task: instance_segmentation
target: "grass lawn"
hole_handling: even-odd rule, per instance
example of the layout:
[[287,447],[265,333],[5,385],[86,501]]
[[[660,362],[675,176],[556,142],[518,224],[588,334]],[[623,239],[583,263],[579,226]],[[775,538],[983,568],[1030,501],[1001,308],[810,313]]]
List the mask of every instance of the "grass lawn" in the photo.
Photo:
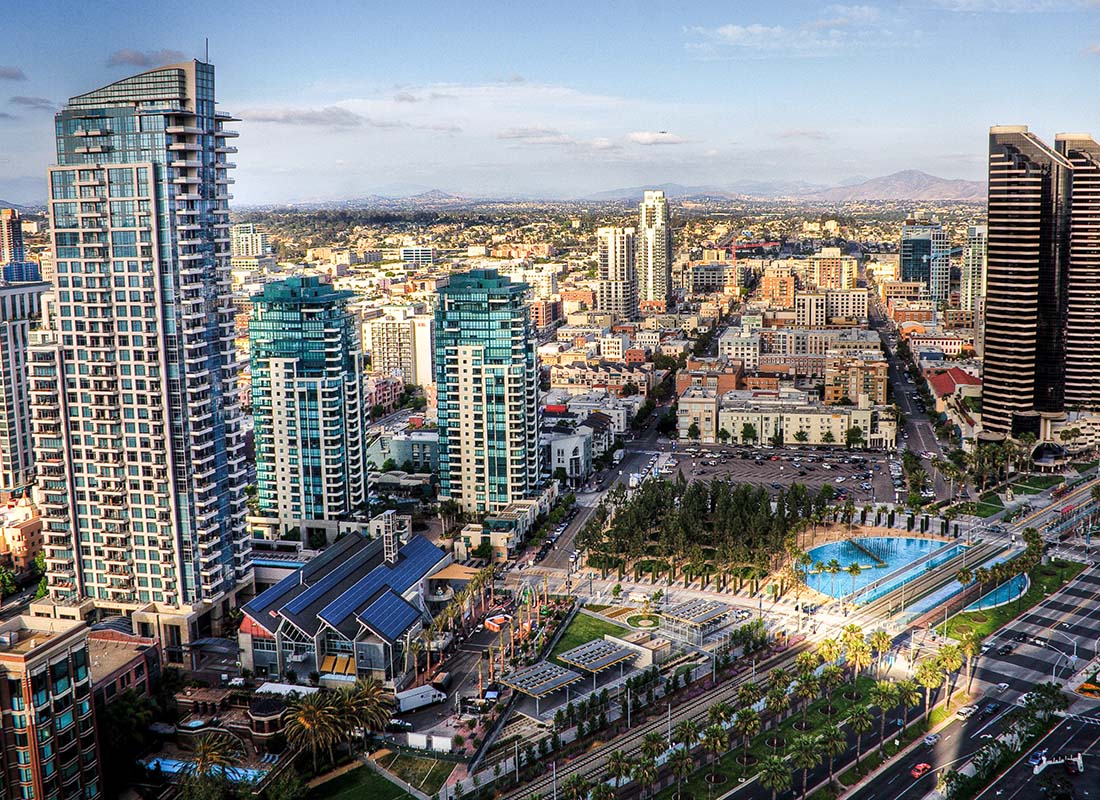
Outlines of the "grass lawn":
[[410,785],[430,796],[438,791],[454,768],[454,764],[447,761],[396,753],[378,759],[378,764]]
[[[993,608],[957,614],[948,621],[946,631],[947,635],[957,640],[974,631],[985,637],[1002,627],[1009,621],[1038,603],[1075,577],[1083,570],[1085,565],[1077,562],[1054,560],[1050,564],[1039,566],[1030,573],[1031,582],[1028,590],[1020,599]],[[940,625],[937,629],[939,633],[944,634],[944,626]]]
[[994,505],[981,502],[974,505],[972,513],[979,518],[987,518],[996,514],[1004,509],[1003,504]]
[[999,508],[1004,508],[1003,503],[997,492],[989,491],[980,495],[978,505],[984,505],[993,506]]
[[628,629],[605,621],[579,611],[550,654],[549,658],[556,661],[557,656],[561,653],[596,639],[602,639],[605,633],[620,636],[628,633]]
[[1080,462],[1075,462],[1071,465],[1080,473],[1084,473],[1096,467],[1100,462],[1100,461],[1092,460],[1094,461]]
[[654,614],[644,615],[646,614],[639,614],[628,617],[626,621],[629,626],[644,629],[654,629],[658,626],[659,616]]
[[317,786],[306,795],[309,800],[358,800],[369,797],[373,800],[414,800],[411,795],[365,766],[362,766]]
[[1045,475],[1031,475],[1020,484],[1036,490],[1041,491],[1056,486],[1064,482],[1063,476]]

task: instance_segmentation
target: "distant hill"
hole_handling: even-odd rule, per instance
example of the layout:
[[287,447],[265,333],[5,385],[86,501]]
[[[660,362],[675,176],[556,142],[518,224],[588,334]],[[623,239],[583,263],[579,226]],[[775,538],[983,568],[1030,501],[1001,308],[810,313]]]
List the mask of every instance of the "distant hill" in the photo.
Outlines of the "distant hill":
[[663,184],[618,188],[591,194],[579,199],[598,201],[613,201],[632,200],[641,201],[645,191],[659,190],[664,191],[667,197],[679,199],[690,197],[720,197],[731,198],[735,196],[731,191],[715,186],[689,186],[676,183],[664,183]]
[[984,182],[940,178],[918,170],[906,170],[850,185],[838,186],[801,195],[805,199],[840,202],[882,200],[947,201],[980,201],[986,198],[986,186]]
[[25,207],[19,204],[14,203],[1,199],[0,200],[0,208],[13,208],[20,211],[24,211]]

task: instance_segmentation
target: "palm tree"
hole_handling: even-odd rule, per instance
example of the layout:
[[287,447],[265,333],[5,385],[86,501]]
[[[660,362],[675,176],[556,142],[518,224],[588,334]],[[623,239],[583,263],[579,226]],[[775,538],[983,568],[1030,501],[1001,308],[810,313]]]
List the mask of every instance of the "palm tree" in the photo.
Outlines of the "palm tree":
[[862,738],[863,734],[870,730],[873,725],[873,719],[871,713],[865,705],[857,705],[849,712],[848,725],[852,731],[856,733],[857,737],[856,766],[859,767],[859,762],[862,752]]
[[837,660],[841,653],[841,648],[839,643],[833,638],[825,638],[820,641],[817,647],[817,651],[824,663],[831,664]]
[[910,679],[904,679],[896,683],[896,701],[904,710],[915,707],[921,702],[920,690],[916,683]]
[[204,777],[214,773],[223,773],[225,768],[236,762],[241,755],[238,744],[232,737],[222,734],[208,734],[201,737],[195,742],[191,755],[188,770],[192,775]]
[[591,788],[589,796],[589,800],[615,800],[616,794],[615,790],[610,786],[603,782],[597,782]]
[[737,705],[742,709],[747,709],[752,707],[762,698],[764,693],[760,684],[748,681],[739,686],[737,690]]
[[733,723],[733,732],[742,738],[744,761],[748,761],[748,749],[750,740],[760,732],[761,724],[758,713],[750,707],[743,707],[738,711]]
[[314,772],[318,771],[318,752],[323,749],[330,749],[343,735],[343,721],[336,705],[332,700],[330,693],[321,691],[293,698],[288,704],[284,712],[285,734],[289,743],[300,749],[308,749],[312,752]]
[[852,670],[852,679],[854,684],[860,673],[870,665],[872,657],[870,648],[864,640],[860,639],[853,642],[846,655],[847,661]]
[[820,739],[816,735],[804,734],[793,738],[791,745],[791,761],[794,768],[802,770],[802,796],[804,800],[807,794],[807,784],[808,770],[818,766],[823,758]]
[[870,645],[875,652],[876,658],[876,672],[881,674],[884,659],[892,647],[893,641],[889,633],[884,630],[880,629],[873,632],[869,638]]
[[642,743],[641,750],[643,758],[654,759],[665,751],[668,746],[664,737],[658,731],[652,731],[644,735]]
[[817,698],[820,693],[820,684],[813,670],[808,670],[799,674],[797,684],[794,690],[795,698],[801,702],[801,715],[802,729],[806,729],[806,719],[809,708],[813,700]]
[[790,677],[788,672],[784,669],[780,668],[776,668],[769,673],[767,677],[767,691],[769,694],[775,692],[786,692],[790,684]]
[[836,578],[842,568],[838,560],[834,558],[829,561],[826,566],[827,572],[832,576],[832,591],[831,593],[834,598],[837,596],[836,591]]
[[784,760],[777,756],[768,756],[761,762],[758,776],[761,784],[766,789],[770,790],[774,800],[779,792],[790,788],[792,781],[792,775]]
[[878,708],[880,720],[879,728],[880,750],[885,742],[885,722],[887,711],[898,702],[897,686],[891,680],[879,680],[870,688],[868,702]]
[[771,717],[773,730],[777,729],[780,723],[780,716],[790,708],[790,698],[786,691],[783,691],[770,691],[766,696],[766,701],[765,708]]
[[702,739],[702,746],[712,757],[712,761],[711,782],[714,782],[717,772],[718,757],[726,750],[728,740],[726,733],[719,725],[710,725],[703,730]]
[[856,589],[855,587],[857,579],[862,572],[862,568],[858,562],[853,562],[847,567],[846,571],[852,579],[852,591],[851,593],[854,597]]
[[562,784],[563,795],[569,800],[585,800],[591,787],[588,781],[579,773],[572,773]]
[[689,751],[684,747],[678,747],[671,755],[667,763],[671,772],[677,778],[677,798],[681,797],[683,781],[691,775],[695,768],[694,761]]
[[845,649],[850,649],[858,643],[864,643],[864,633],[862,627],[855,623],[851,623],[843,628],[841,635],[841,642]]
[[633,766],[631,761],[622,750],[615,750],[608,756],[607,769],[609,776],[615,780],[615,787],[619,788],[624,780],[628,778],[632,772]]
[[829,725],[820,733],[820,740],[823,753],[828,757],[829,784],[833,783],[833,770],[835,757],[843,753],[847,747],[847,739],[843,731],[837,725]]
[[[823,692],[827,698],[844,682],[844,672],[842,668],[835,664],[830,664],[822,670],[819,680]],[[826,710],[830,717],[834,714],[835,709],[831,702],[828,702]]]
[[368,739],[368,731],[379,731],[384,729],[391,715],[393,704],[392,695],[385,691],[377,680],[369,678],[357,680],[353,686],[340,691],[340,699],[348,716],[362,729],[363,747],[366,750]]
[[974,661],[979,653],[980,655],[983,638],[981,634],[976,631],[971,631],[963,640],[961,648],[966,660],[967,680],[967,691],[972,686]]
[[675,726],[673,733],[673,741],[678,744],[691,748],[695,746],[698,742],[699,734],[699,725],[693,719],[684,719]]
[[941,649],[937,660],[943,672],[943,681],[945,693],[944,702],[944,708],[946,709],[954,692],[954,686],[951,682],[951,676],[959,671],[963,664],[963,656],[959,645],[944,645]]
[[716,724],[723,726],[729,721],[733,714],[732,709],[729,704],[720,701],[711,705],[708,709],[708,724]]
[[631,774],[633,780],[639,784],[640,797],[644,798],[651,795],[653,786],[656,782],[658,778],[658,769],[654,759],[646,758],[638,762],[634,767]]
[[914,676],[918,684],[924,688],[924,714],[927,721],[930,711],[930,694],[932,689],[938,688],[941,682],[941,669],[935,658],[927,658],[918,664]]

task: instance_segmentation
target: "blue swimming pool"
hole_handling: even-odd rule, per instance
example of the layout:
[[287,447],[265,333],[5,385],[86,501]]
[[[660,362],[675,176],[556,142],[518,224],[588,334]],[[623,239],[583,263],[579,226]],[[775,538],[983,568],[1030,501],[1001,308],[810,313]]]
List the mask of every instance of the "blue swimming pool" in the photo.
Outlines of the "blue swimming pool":
[[[176,774],[185,772],[191,767],[193,762],[182,760],[166,758],[155,758],[144,762],[147,768],[154,770],[158,768],[165,774]],[[260,770],[241,767],[230,767],[226,769],[226,774],[229,779],[236,782],[258,782],[267,774],[268,770]]]
[[974,611],[991,608],[1011,602],[1028,591],[1029,581],[1027,574],[1020,574],[990,591],[966,608],[965,611]]
[[[961,545],[949,545],[941,540],[904,537],[861,537],[856,539],[839,541],[813,548],[808,552],[813,561],[806,579],[807,586],[835,598],[856,594],[855,602],[862,604],[876,599],[906,583],[924,571],[939,565],[958,555],[963,549]],[[841,571],[835,575],[817,569],[818,562],[827,565],[834,560],[838,563]],[[846,571],[853,562],[860,565],[861,573],[854,577]],[[911,565],[917,565],[912,569],[905,569]]]

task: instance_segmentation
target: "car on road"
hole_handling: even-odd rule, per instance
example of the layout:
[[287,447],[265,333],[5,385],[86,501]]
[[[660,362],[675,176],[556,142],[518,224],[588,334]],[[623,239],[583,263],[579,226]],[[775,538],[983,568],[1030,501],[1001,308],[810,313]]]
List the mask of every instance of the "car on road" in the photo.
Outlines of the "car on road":
[[1027,634],[1020,632],[1022,633],[1017,633],[1014,637],[1015,642],[1027,642]]
[[911,776],[915,779],[918,779],[929,773],[932,769],[931,765],[925,761],[914,766],[910,771]]
[[941,738],[939,734],[933,733],[924,737],[923,742],[925,746],[929,747],[933,747]]
[[1041,763],[1048,753],[1048,749],[1044,748],[1044,749],[1034,751],[1029,755],[1028,764],[1032,766],[1035,766]]
[[1001,646],[997,651],[999,655],[1004,656],[1010,654],[1015,650],[1012,644],[1006,643]]
[[979,716],[982,718],[989,717],[996,713],[1001,708],[1000,703],[996,702],[989,702],[983,706]]
[[1041,647],[1046,647],[1046,640],[1038,636],[1034,636],[1031,640],[1031,644]]
[[968,705],[958,709],[956,716],[962,719],[968,719],[976,713],[977,713],[979,709],[976,705]]
[[414,727],[412,723],[398,718],[392,718],[388,721],[387,728],[391,731],[405,731],[410,730]]
[[1003,682],[997,684],[997,689],[999,693],[1003,693],[1009,688],[1009,684]]

